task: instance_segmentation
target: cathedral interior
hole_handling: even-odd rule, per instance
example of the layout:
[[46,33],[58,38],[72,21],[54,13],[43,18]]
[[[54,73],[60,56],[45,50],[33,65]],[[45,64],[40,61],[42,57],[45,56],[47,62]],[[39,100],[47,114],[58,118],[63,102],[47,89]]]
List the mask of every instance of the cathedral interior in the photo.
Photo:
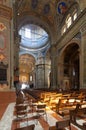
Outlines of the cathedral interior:
[[[56,119],[56,124],[52,125],[52,127],[45,125],[44,120],[38,122],[42,122],[42,128],[35,126],[31,127],[38,127],[30,130],[59,130],[60,120],[64,127],[68,124],[70,128],[70,123],[75,123],[71,126],[70,130],[86,130],[86,121],[81,125],[77,125],[76,120],[77,114],[73,116],[74,113],[78,107],[78,111],[83,114],[86,114],[85,110],[86,108],[86,49],[86,0],[0,0],[0,99],[0,103],[2,107],[0,114],[0,120],[9,103],[16,102],[17,105],[18,92],[23,90],[25,96],[25,100],[23,103],[27,102],[27,97],[29,102],[34,99],[38,102],[45,103],[50,109],[56,113],[54,114],[59,114],[62,118],[60,119],[54,115],[58,121]],[[23,129],[17,129],[15,123],[12,122],[11,128],[5,127],[2,120],[0,127],[4,130],[27,130],[27,128]],[[64,115],[63,108],[69,110],[69,118],[64,120],[62,119]],[[69,100],[72,100],[72,105],[67,106],[67,103],[70,104]],[[78,103],[81,107],[77,106]],[[86,119],[86,115],[85,117],[84,122]],[[30,129],[28,126],[28,130]],[[18,96],[21,97],[21,95]],[[40,101],[37,100],[40,99]],[[31,106],[31,104],[28,105]],[[84,105],[84,107],[81,106]]]

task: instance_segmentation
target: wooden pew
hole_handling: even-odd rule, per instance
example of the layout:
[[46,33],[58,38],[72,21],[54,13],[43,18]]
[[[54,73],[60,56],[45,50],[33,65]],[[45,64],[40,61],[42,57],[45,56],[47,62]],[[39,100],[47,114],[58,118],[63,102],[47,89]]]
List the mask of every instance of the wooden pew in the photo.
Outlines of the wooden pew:
[[65,96],[64,97],[64,93],[62,97],[63,98],[60,98],[58,103],[56,105],[56,112],[61,115],[64,116],[66,112],[67,113],[69,114],[69,110],[71,110],[75,109],[77,104],[79,104],[83,107],[86,107],[86,101],[84,95],[80,93],[81,94],[78,94],[77,93],[78,97],[74,95],[70,96],[69,95],[69,94]]
[[83,123],[83,125],[81,125],[77,123],[77,117],[81,118],[81,119],[85,117],[86,119],[85,114],[86,116],[86,107],[84,108],[82,108],[80,104],[77,104],[75,109],[74,110],[70,110],[70,120],[73,124],[78,126],[78,127],[82,129],[85,128],[86,128],[86,124]]
[[83,130],[86,130],[86,122],[84,122],[83,125]]
[[56,112],[61,115],[64,116],[65,114],[69,114],[69,110],[72,110],[76,108],[76,104],[78,103],[76,103],[74,98],[63,98],[59,99],[58,105],[57,103],[56,105]]
[[69,119],[68,120],[64,120],[56,122],[56,126],[53,126],[49,127],[49,130],[65,130],[66,127],[70,129],[68,130],[72,130],[71,127],[71,123]]
[[70,120],[64,120],[56,122],[56,126],[57,130],[62,130],[66,127],[69,127],[69,130],[71,130],[71,125]]

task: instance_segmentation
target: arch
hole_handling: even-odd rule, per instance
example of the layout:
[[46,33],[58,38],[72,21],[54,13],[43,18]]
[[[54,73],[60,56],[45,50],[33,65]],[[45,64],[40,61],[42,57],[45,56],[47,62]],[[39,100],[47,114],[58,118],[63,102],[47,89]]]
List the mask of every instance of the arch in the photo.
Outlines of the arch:
[[69,46],[74,43],[78,45],[80,49],[80,39],[76,38],[72,39],[71,41],[64,45],[64,48],[63,46],[59,54],[59,61],[61,59],[64,53],[65,49]]
[[[26,15],[19,17],[18,22],[18,26],[17,24],[18,28],[18,32],[19,31],[21,27],[27,24],[32,24],[40,26],[42,28],[48,33],[50,41],[52,42],[50,42],[52,45],[53,41],[54,37],[55,39],[55,35],[51,32],[55,32],[54,28],[53,27],[52,25],[50,29],[50,27],[49,23],[48,23],[44,20],[40,19],[40,16],[39,18],[37,14],[37,16],[33,15],[34,16],[27,14],[29,15],[24,14]],[[21,21],[21,22],[20,23],[20,21]]]
[[[27,54],[24,54],[20,55],[19,60],[19,69],[20,67],[19,72],[19,79],[21,82],[25,82],[30,83],[30,73],[35,74],[33,73],[35,66],[34,68],[36,60],[35,59],[32,55],[25,53]],[[35,77],[34,78],[35,80]]]
[[72,41],[68,44],[62,49],[60,54],[59,55],[58,71],[58,76],[60,73],[61,77],[60,75],[58,79],[59,81],[59,83],[62,88],[62,89],[66,90],[75,89],[73,90],[77,89],[77,91],[80,87],[79,80],[80,82],[79,70],[80,72],[80,63],[79,50],[80,46],[79,48],[79,43],[77,42]]

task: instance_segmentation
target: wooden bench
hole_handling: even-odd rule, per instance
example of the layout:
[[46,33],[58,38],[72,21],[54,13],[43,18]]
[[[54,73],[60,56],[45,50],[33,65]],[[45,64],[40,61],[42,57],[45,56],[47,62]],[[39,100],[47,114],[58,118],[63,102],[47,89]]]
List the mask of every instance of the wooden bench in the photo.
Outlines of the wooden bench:
[[69,128],[69,130],[71,130],[71,125],[70,120],[64,120],[56,122],[56,126],[53,126],[49,127],[49,130],[65,130],[65,128]]
[[30,125],[25,127],[19,128],[14,129],[16,130],[34,130],[35,126],[33,123],[32,125]]
[[[85,114],[86,116],[86,106],[85,108],[81,108],[81,105],[79,104],[77,104],[76,108],[74,110],[70,110],[70,121],[75,125],[82,129],[84,128],[82,127],[86,128],[86,124],[83,123],[83,125],[78,124],[77,121],[77,117],[81,118],[81,119],[85,117],[86,118]],[[85,128],[85,130],[86,130],[86,129]]]
[[83,124],[83,130],[86,130],[86,122],[84,123]]
[[56,112],[61,115],[64,116],[64,115],[67,111],[69,114],[69,110],[74,110],[75,109],[77,104],[79,104],[84,107],[86,107],[86,102],[84,98],[82,97],[83,98],[77,97],[65,97],[63,98],[64,97],[60,98],[58,103],[56,105]]
[[70,120],[64,120],[56,122],[56,126],[57,130],[64,130],[64,128],[69,127],[69,130],[71,130],[71,125]]
[[52,126],[48,128],[50,129],[48,130],[57,130],[56,126]]
[[68,114],[70,109],[71,110],[75,108],[76,108],[76,103],[74,98],[63,98],[59,99],[58,105],[57,103],[56,105],[56,112],[61,115],[64,116],[67,111]]

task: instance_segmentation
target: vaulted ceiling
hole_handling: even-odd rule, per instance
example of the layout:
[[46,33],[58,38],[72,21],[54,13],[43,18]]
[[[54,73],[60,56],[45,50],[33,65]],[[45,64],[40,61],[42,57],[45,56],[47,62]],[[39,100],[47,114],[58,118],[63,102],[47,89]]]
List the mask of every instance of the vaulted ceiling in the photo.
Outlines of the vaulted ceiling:
[[50,30],[54,32],[53,33],[54,36],[57,31],[56,25],[58,25],[58,22],[62,22],[59,20],[62,19],[66,13],[75,2],[79,0],[62,0],[64,1],[60,0],[15,0],[15,7],[14,5],[15,16],[13,16],[17,19],[15,25],[17,29],[18,27],[18,31],[21,27],[21,26],[25,25],[31,23],[29,24],[34,24],[39,25],[45,29],[51,36],[50,31]]
[[[16,37],[21,29],[27,26],[29,27],[29,25],[34,26],[36,25],[45,31],[48,35],[48,44],[43,43],[41,39],[41,41],[36,41],[38,42],[32,45],[30,44],[29,47],[25,45],[28,43],[31,43],[33,41],[28,41],[24,39],[21,39],[20,50],[20,51],[22,58],[20,56],[20,65],[23,64],[25,65],[25,62],[28,66],[28,60],[26,60],[31,57],[31,54],[35,57],[40,50],[39,48],[41,48],[41,53],[45,53],[46,49],[47,51],[49,47],[52,43],[53,41],[53,44],[55,39],[56,41],[57,36],[57,32],[59,25],[59,23],[61,23],[66,14],[70,8],[77,0],[44,0],[15,0],[14,7],[14,27],[16,31],[15,33],[15,37]],[[34,63],[32,59],[32,63],[29,65],[33,65]],[[29,67],[30,69],[28,70],[32,70],[33,67]],[[37,48],[37,50],[34,50],[33,47]],[[29,57],[28,58],[24,58],[27,57]],[[29,56],[27,55],[30,54]],[[41,46],[42,44],[43,46]],[[28,52],[29,50],[29,54]],[[35,58],[31,58],[33,59]],[[49,46],[46,46],[47,45]],[[45,46],[45,49],[44,47]]]

